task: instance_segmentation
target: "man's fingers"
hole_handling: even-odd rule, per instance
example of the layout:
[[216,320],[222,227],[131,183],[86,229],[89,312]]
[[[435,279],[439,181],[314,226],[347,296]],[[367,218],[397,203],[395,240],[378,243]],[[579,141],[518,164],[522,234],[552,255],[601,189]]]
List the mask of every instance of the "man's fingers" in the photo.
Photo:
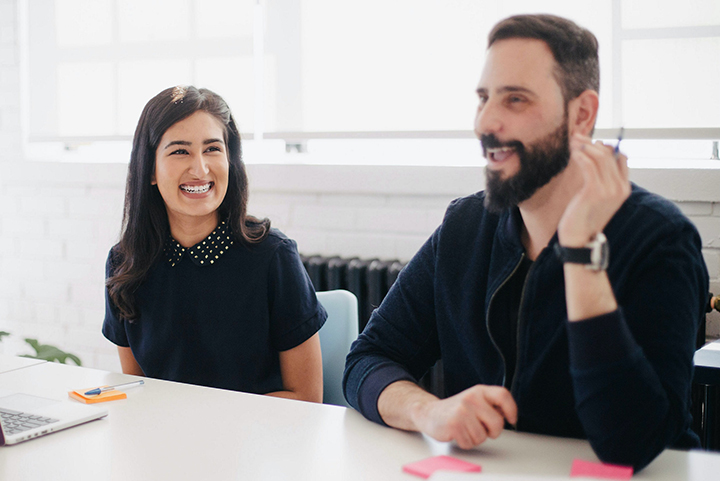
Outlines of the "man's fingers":
[[488,435],[484,426],[480,419],[474,418],[466,423],[465,428],[468,438],[472,444],[464,449],[470,449],[470,448],[481,444],[487,439]]
[[481,420],[486,436],[495,439],[499,436],[504,428],[505,422],[504,414],[500,412],[497,408],[488,405],[487,409],[488,413],[483,413]]
[[489,403],[492,406],[497,409],[508,422],[513,425],[517,423],[517,406],[510,392],[505,387],[488,387],[485,394],[485,398]]
[[581,173],[586,184],[596,181],[599,177],[599,172],[597,166],[590,156],[583,151],[578,149],[578,150],[572,153],[572,157],[580,169]]

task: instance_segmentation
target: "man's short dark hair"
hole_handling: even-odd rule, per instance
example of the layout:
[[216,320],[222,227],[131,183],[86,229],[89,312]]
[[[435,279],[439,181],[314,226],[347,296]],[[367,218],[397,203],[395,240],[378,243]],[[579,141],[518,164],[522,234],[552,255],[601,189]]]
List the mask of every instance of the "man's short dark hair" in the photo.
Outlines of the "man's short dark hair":
[[503,39],[520,38],[537,39],[546,43],[552,52],[557,65],[555,76],[562,90],[563,96],[566,103],[577,97],[584,91],[589,89],[599,92],[599,72],[598,43],[596,37],[588,30],[567,19],[547,14],[521,15],[513,16],[498,22],[488,36],[488,48],[498,41]]

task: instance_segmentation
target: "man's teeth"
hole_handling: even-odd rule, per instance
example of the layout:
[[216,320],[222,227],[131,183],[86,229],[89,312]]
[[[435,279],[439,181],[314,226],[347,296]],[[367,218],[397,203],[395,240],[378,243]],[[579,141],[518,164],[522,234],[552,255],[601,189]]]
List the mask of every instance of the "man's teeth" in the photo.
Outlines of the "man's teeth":
[[514,150],[514,148],[510,147],[501,147],[499,148],[495,148],[487,149],[487,153],[488,152],[492,154],[500,152],[509,152]]
[[208,184],[192,186],[186,185],[181,185],[180,188],[182,190],[189,193],[196,194],[204,193],[209,191],[213,183],[208,183]]
[[516,150],[511,147],[501,147],[497,148],[488,149],[487,151],[491,159],[499,162],[504,160],[510,156]]

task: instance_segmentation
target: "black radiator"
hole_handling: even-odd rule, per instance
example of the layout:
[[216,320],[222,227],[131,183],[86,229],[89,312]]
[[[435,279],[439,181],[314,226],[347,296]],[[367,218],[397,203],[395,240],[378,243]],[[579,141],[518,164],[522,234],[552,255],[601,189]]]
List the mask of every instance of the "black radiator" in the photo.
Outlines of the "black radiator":
[[373,310],[379,306],[405,264],[398,261],[383,261],[378,259],[364,260],[357,258],[348,259],[337,257],[309,256],[301,256],[304,265],[312,281],[316,291],[322,291],[338,289],[344,289],[353,293],[358,298],[358,310],[359,332],[363,330],[368,321]]

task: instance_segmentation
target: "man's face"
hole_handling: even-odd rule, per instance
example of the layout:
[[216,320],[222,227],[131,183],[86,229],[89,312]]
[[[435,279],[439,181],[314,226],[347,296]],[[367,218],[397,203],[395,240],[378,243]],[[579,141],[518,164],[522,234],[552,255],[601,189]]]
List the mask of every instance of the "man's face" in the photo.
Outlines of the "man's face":
[[544,42],[532,39],[509,39],[496,42],[488,51],[485,67],[478,87],[479,105],[475,123],[475,131],[483,146],[483,151],[488,163],[486,169],[486,207],[492,211],[499,211],[525,201],[566,167],[569,159],[567,110],[561,91],[553,72],[555,62],[551,52]]

